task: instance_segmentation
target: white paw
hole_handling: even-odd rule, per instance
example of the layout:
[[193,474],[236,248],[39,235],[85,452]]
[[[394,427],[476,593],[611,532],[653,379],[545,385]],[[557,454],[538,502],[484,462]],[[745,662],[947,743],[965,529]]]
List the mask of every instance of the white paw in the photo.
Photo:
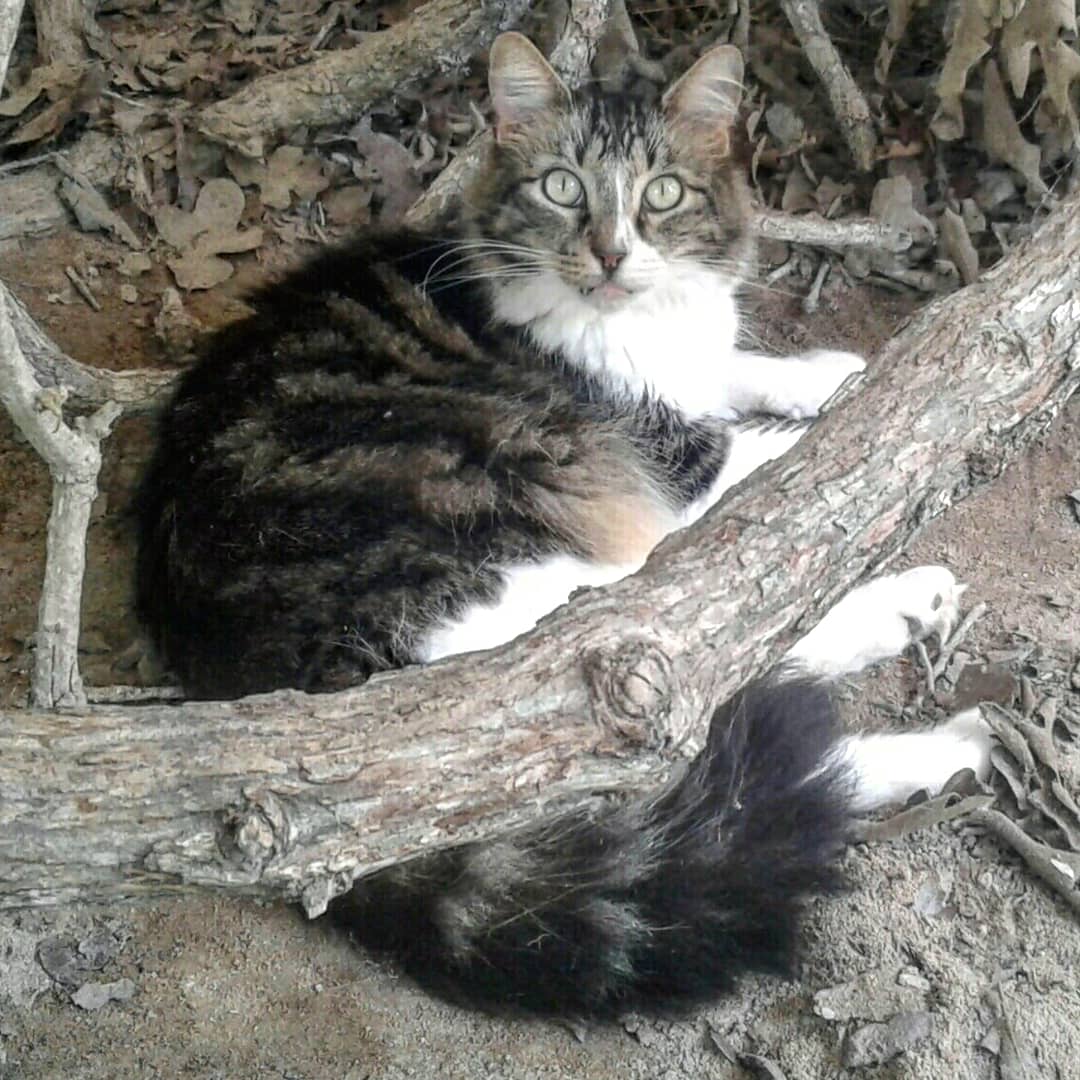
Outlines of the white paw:
[[989,777],[991,764],[990,756],[994,743],[993,731],[989,723],[984,718],[980,709],[975,707],[958,714],[940,726],[937,731],[948,736],[955,743],[957,759],[960,763],[953,773],[963,768],[971,768],[979,780],[985,781]]
[[786,362],[783,385],[775,387],[767,397],[767,411],[795,419],[805,419],[817,416],[823,406],[849,376],[865,371],[866,365],[864,359],[854,353],[831,350],[816,350]]
[[789,658],[809,669],[830,676],[854,673],[878,661],[898,656],[912,643],[936,635],[943,643],[957,620],[960,598],[966,586],[958,583],[950,571],[940,566],[923,566],[901,573],[881,576],[855,589],[834,606],[815,628],[790,651]]
[[908,623],[910,642],[936,636],[940,644],[944,644],[958,621],[960,600],[967,586],[958,582],[952,572],[941,566],[927,564],[895,575],[893,589],[899,593],[899,613]]

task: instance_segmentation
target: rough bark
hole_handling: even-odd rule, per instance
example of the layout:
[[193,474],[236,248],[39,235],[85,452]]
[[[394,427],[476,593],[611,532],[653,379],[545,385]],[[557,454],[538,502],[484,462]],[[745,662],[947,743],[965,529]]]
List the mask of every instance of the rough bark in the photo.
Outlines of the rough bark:
[[411,81],[439,70],[460,70],[501,31],[515,25],[528,8],[527,0],[430,0],[407,19],[352,48],[331,52],[306,65],[258,78],[236,94],[201,111],[197,121],[200,132],[251,157],[263,156],[265,136],[303,124],[322,125],[344,121]]
[[975,285],[926,308],[874,361],[872,378],[814,429],[796,451],[741,484],[696,526],[663,542],[638,575],[605,589],[587,591],[547,618],[532,634],[496,651],[378,677],[359,689],[317,698],[286,692],[237,702],[129,709],[101,707],[70,715],[12,712],[0,715],[0,907],[80,899],[119,898],[195,884],[300,898],[312,914],[354,874],[423,850],[488,834],[616,789],[654,783],[699,742],[710,707],[770,663],[858,578],[888,561],[922,525],[1000,469],[1046,427],[1080,382],[1080,194],[1072,195],[1036,236]]

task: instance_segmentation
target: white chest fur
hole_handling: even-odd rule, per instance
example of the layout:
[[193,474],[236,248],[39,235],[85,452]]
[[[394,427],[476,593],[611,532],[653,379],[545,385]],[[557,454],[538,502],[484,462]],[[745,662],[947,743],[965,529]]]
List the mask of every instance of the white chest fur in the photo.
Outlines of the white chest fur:
[[524,327],[536,345],[559,355],[608,381],[613,389],[660,398],[692,417],[704,415],[731,417],[738,406],[726,388],[737,379],[735,344],[739,322],[731,285],[709,272],[688,272],[613,305],[599,304],[551,273],[502,286],[496,294],[496,314],[502,321]]

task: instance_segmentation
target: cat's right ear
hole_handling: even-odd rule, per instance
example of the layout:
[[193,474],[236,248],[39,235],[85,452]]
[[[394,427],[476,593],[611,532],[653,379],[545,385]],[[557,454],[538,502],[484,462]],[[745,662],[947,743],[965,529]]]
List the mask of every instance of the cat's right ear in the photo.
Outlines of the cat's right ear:
[[570,93],[538,49],[521,33],[507,32],[497,37],[491,47],[489,57],[489,86],[495,113],[495,138],[500,142],[512,139],[515,133],[537,117],[565,107],[570,103]]
[[742,56],[738,49],[728,44],[708,50],[664,95],[662,103],[670,123],[689,131],[696,138],[703,138],[713,151],[724,157],[730,152],[731,132],[737,119],[743,86],[744,65]]

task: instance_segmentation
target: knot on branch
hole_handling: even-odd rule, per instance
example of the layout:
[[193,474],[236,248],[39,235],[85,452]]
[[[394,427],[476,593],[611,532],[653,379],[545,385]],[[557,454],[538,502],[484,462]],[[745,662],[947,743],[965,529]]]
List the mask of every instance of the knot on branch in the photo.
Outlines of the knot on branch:
[[661,749],[680,745],[688,731],[676,707],[679,697],[676,677],[670,657],[654,640],[631,637],[612,649],[593,651],[585,656],[584,665],[594,715],[601,726],[616,736],[625,749]]
[[285,805],[282,800],[269,791],[246,792],[244,804],[231,810],[226,816],[219,846],[226,858],[239,863],[246,870],[261,870],[270,860],[287,852],[293,847],[295,836]]

